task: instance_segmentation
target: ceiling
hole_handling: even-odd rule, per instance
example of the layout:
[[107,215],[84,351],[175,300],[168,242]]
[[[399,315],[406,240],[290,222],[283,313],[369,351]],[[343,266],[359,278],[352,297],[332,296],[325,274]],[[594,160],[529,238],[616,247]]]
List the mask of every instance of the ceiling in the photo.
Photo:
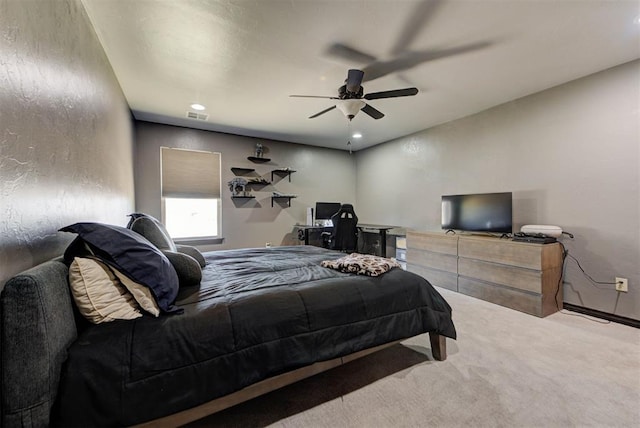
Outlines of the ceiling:
[[[136,119],[346,150],[350,133],[359,132],[364,136],[351,140],[354,151],[482,111],[486,109],[640,57],[640,1],[597,0],[427,0],[172,0],[82,0]],[[350,123],[337,108],[311,120],[307,117],[335,105],[335,100],[316,98],[290,98],[290,94],[336,96],[350,68],[365,69],[365,93],[416,86],[420,91],[416,96],[374,100],[367,102],[387,116],[377,121],[360,111]],[[186,118],[193,102],[206,106],[207,121]],[[338,55],[350,47],[350,56]]]

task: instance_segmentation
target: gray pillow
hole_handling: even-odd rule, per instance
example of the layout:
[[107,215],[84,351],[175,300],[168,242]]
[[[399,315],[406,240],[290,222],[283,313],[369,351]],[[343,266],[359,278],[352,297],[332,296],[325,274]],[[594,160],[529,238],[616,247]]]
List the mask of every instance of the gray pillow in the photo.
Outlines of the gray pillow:
[[132,218],[127,227],[137,233],[143,236],[160,250],[177,251],[176,245],[170,236],[164,225],[159,221],[153,217],[145,214],[135,213],[130,215]]
[[200,265],[197,260],[187,254],[165,250],[161,251],[168,259],[173,266],[177,274],[180,288],[198,285],[200,284],[202,277],[202,271]]
[[100,260],[117,269],[132,280],[150,288],[160,309],[167,313],[178,313],[184,311],[174,305],[178,292],[179,282],[175,269],[164,254],[141,235],[131,230],[119,226],[97,223],[77,223],[60,229],[60,231],[76,233],[88,244],[92,251]]
[[183,245],[177,244],[176,246],[178,252],[188,255],[194,258],[199,264],[203,269],[206,265],[206,261],[204,257],[200,251],[195,247],[187,245]]
[[129,215],[131,219],[126,227],[141,235],[151,242],[159,249],[163,251],[169,251],[183,253],[192,257],[198,262],[202,269],[207,265],[204,257],[200,251],[195,247],[186,245],[177,245],[170,236],[164,225],[152,216],[142,213],[133,213]]

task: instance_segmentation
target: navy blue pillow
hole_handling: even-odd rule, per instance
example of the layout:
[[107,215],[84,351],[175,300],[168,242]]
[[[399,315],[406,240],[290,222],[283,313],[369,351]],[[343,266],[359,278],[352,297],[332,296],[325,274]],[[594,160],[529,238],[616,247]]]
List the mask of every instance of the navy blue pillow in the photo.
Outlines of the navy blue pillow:
[[97,257],[116,268],[132,280],[148,287],[154,296],[160,309],[165,312],[182,312],[182,310],[174,305],[179,287],[178,277],[174,268],[165,255],[139,234],[123,227],[98,223],[78,223],[64,227],[60,231],[76,233],[91,247]]

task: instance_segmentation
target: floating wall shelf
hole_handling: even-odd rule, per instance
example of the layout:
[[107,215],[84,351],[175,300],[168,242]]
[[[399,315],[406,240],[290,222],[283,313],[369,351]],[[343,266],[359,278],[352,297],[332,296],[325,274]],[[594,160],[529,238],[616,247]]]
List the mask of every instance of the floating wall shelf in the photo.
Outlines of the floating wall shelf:
[[253,156],[249,156],[247,159],[251,161],[251,162],[262,163],[268,162],[272,160],[269,158],[257,157]]
[[274,200],[285,199],[287,200],[287,203],[290,208],[291,204],[291,199],[295,198],[298,196],[289,195],[287,196],[272,196],[271,199],[271,205],[273,208],[274,204]]
[[282,169],[278,169],[272,170],[271,174],[271,178],[273,182],[274,180],[274,174],[283,176],[287,175],[290,183],[291,181],[291,174],[297,171],[288,168],[284,168]]
[[256,170],[253,168],[235,167],[231,167],[231,171],[236,175],[243,175],[252,172],[253,172]]

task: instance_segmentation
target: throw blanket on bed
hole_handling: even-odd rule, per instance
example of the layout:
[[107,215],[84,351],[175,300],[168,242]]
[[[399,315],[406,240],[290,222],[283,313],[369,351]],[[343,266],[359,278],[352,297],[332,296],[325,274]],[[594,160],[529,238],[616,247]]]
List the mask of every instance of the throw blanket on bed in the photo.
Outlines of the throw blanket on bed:
[[399,263],[394,260],[373,255],[354,253],[348,255],[335,260],[325,260],[320,264],[324,267],[334,269],[346,273],[354,273],[360,275],[365,275],[375,277],[383,274],[395,267],[402,267]]

